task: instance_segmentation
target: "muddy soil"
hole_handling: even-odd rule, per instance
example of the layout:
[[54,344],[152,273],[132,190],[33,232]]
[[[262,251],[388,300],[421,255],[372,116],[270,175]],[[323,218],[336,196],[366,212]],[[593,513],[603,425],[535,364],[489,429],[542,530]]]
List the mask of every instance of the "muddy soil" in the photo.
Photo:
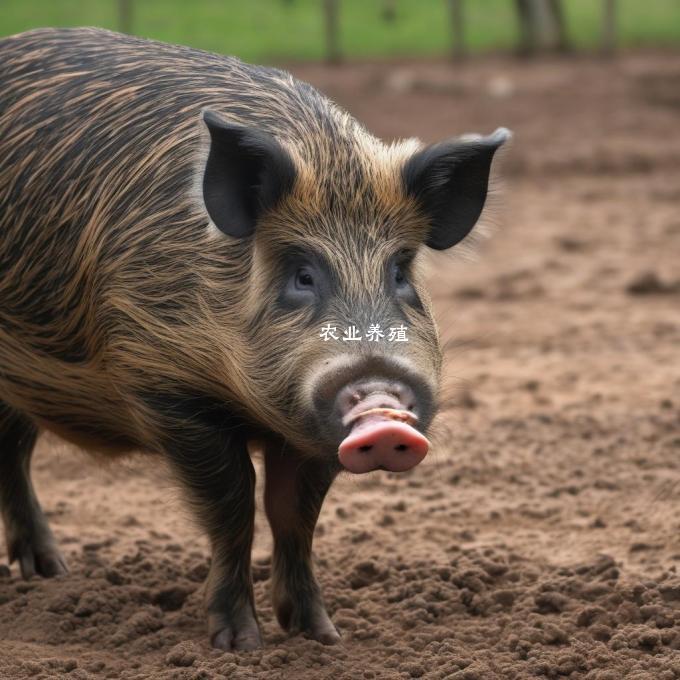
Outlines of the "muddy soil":
[[316,564],[329,609],[343,636],[343,643],[331,649],[301,638],[288,639],[275,623],[269,603],[269,534],[260,515],[254,562],[255,590],[266,646],[254,653],[226,654],[208,648],[201,596],[208,563],[207,543],[193,525],[170,478],[142,457],[106,468],[51,436],[42,437],[35,458],[36,487],[72,570],[65,578],[25,582],[0,565],[0,678],[334,678],[414,678],[472,680],[569,677],[596,680],[674,680],[680,675],[680,54],[636,54],[609,62],[583,58],[530,64],[492,57],[455,67],[445,62],[374,63],[335,68],[291,65],[292,72],[326,91],[383,138],[418,136],[429,142],[468,131],[489,132],[501,124],[514,129],[515,141],[502,160],[505,178],[489,215],[493,234],[476,247],[476,260],[440,254],[431,257],[429,276],[446,352],[445,408],[437,420],[434,449],[422,465],[403,475],[381,473],[339,479],[325,504],[316,537]]

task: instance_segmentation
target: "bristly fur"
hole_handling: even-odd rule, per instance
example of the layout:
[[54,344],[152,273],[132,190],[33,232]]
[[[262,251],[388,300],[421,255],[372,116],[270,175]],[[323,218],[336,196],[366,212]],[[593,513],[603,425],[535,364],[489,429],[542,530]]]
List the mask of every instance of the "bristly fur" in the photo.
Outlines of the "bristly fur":
[[234,330],[249,327],[271,295],[259,266],[267,266],[255,243],[216,236],[197,190],[207,151],[206,133],[199,112],[208,108],[226,119],[270,133],[289,151],[299,171],[296,187],[262,230],[269,249],[301,240],[329,253],[353,295],[360,294],[367,281],[379,275],[373,247],[393,242],[418,247],[428,225],[401,187],[400,168],[418,146],[414,140],[387,146],[366,132],[357,122],[308,85],[279,70],[246,65],[236,59],[94,29],[39,30],[1,40],[0,167],[0,394],[7,403],[46,427],[91,446],[104,443],[155,449],[159,446],[158,424],[141,393],[188,385],[219,398],[256,421],[296,439],[290,423],[267,397],[277,390],[272,378],[285,382],[290,376],[267,376],[267,390],[253,384],[252,376],[263,370],[250,338]]
[[[259,438],[265,451],[265,506],[274,537],[272,580],[277,617],[284,627],[329,644],[340,639],[326,612],[311,564],[312,537],[323,499],[339,469],[338,436],[328,434],[336,419],[318,414],[334,403],[343,386],[375,375],[406,383],[420,394],[418,424],[425,431],[435,411],[443,356],[421,270],[425,243],[441,249],[463,238],[481,212],[491,156],[506,134],[502,130],[467,147],[448,143],[433,169],[416,139],[385,145],[315,89],[283,72],[196,50],[93,29],[37,30],[0,41],[0,503],[11,559],[18,560],[23,574],[57,575],[67,571],[29,480],[30,455],[40,426],[86,447],[110,453],[137,449],[164,454],[194,506],[213,548],[206,594],[212,643],[224,649],[251,649],[261,644],[250,573],[255,503],[255,473],[248,449]],[[408,343],[323,343],[318,336],[322,324],[407,325]],[[298,262],[301,253],[317,267],[329,296],[313,291],[314,305],[299,305]]]

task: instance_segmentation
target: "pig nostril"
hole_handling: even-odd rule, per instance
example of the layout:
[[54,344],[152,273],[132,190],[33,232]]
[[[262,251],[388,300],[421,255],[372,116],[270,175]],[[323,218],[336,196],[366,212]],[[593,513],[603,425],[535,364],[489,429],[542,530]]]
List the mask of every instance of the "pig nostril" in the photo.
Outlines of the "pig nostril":
[[366,452],[372,449],[373,447],[373,445],[363,445],[359,447],[358,447],[360,451],[365,452]]
[[404,444],[399,444],[394,447],[395,450],[400,451],[404,451],[408,449],[408,445]]

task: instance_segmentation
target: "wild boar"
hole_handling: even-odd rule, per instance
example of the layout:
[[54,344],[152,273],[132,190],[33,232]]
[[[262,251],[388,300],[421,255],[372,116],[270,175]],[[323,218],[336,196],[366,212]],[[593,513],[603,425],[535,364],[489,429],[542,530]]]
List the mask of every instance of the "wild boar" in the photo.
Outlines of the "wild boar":
[[280,70],[248,65],[236,59],[96,29],[44,29],[0,40],[0,501],[10,561],[18,561],[24,576],[64,574],[67,567],[30,483],[30,456],[41,428],[107,456],[138,449],[167,459],[211,541],[212,557],[206,592],[211,644],[223,649],[250,649],[261,645],[250,572],[256,481],[248,443],[260,442],[264,449],[266,511],[273,531],[272,593],[281,626],[330,644],[340,638],[326,611],[311,563],[313,530],[325,495],[339,471],[407,470],[427,454],[427,430],[437,409],[442,353],[419,263],[425,249],[450,249],[470,233],[485,205],[492,157],[510,133],[501,128],[489,136],[453,139],[429,147],[414,139],[385,145],[318,91]]

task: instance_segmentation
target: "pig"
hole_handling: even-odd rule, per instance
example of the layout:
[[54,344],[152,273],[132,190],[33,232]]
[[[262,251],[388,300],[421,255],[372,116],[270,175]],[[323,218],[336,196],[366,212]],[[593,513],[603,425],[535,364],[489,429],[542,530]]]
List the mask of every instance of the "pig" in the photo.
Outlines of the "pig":
[[64,575],[68,570],[30,481],[30,460],[39,431],[48,430],[92,452],[111,457],[139,450],[167,462],[209,539],[212,557],[206,584],[207,627],[212,645],[223,650],[250,650],[263,645],[254,605],[250,563],[255,510],[253,450],[262,452],[265,481],[264,504],[273,535],[271,590],[276,617],[284,629],[331,645],[341,638],[326,610],[311,563],[314,528],[325,496],[339,472],[408,471],[428,453],[428,430],[439,405],[442,353],[422,270],[426,251],[451,249],[471,232],[485,205],[493,155],[509,136],[507,129],[426,145],[414,138],[385,145],[324,95],[284,71],[245,64],[237,59],[92,28],[35,30],[0,40],[0,502],[10,563],[16,560],[24,577]]

